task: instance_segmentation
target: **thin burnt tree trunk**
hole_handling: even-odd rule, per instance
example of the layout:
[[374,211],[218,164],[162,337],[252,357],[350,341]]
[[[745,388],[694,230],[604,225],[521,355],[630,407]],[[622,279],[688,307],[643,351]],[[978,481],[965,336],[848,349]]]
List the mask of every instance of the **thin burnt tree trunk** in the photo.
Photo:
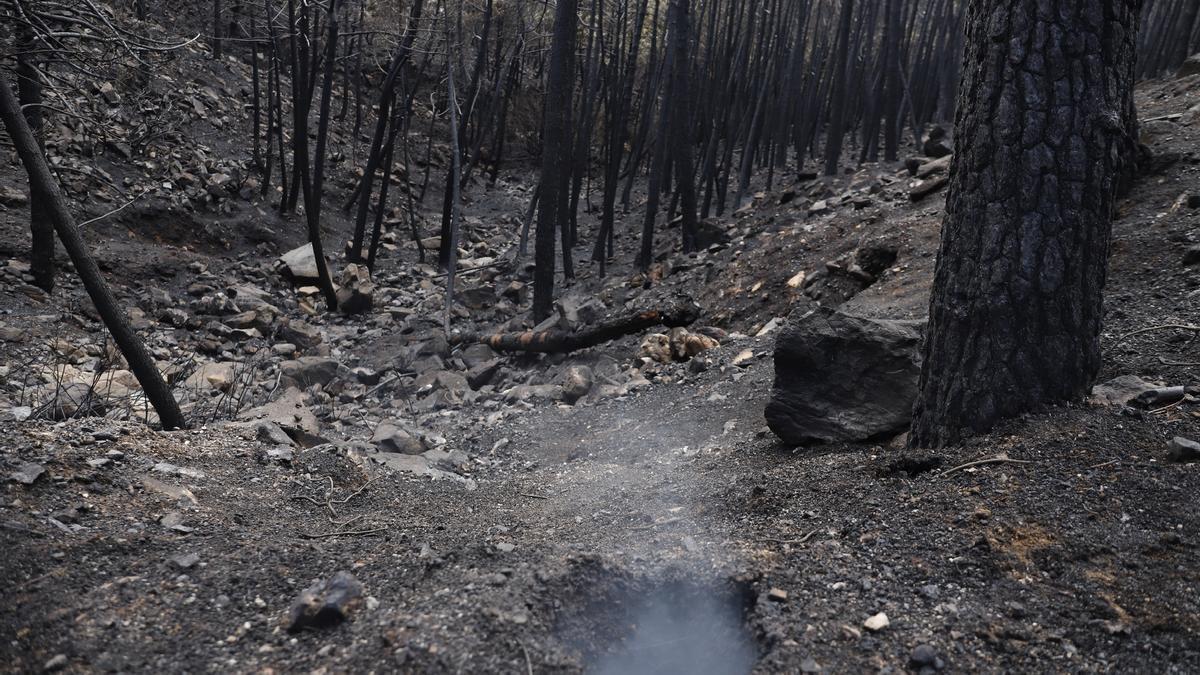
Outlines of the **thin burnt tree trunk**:
[[172,393],[158,370],[153,358],[131,326],[125,313],[110,291],[97,265],[80,234],[59,186],[52,174],[40,147],[21,111],[19,103],[5,79],[0,77],[0,118],[26,170],[30,184],[38,187],[39,193],[46,196],[45,210],[79,275],[82,282],[98,313],[158,415],[164,428],[185,428],[186,421]]
[[692,151],[692,140],[690,120],[692,112],[689,77],[690,6],[689,0],[672,0],[668,13],[670,37],[669,47],[674,53],[674,72],[671,101],[674,120],[671,131],[673,143],[672,154],[675,162],[677,194],[681,202],[682,216],[682,249],[685,254],[693,252],[696,247],[697,217],[697,202]]
[[[31,242],[30,269],[35,285],[49,293],[53,291],[55,282],[55,237],[53,223],[49,220],[45,208],[47,197],[39,185],[30,181],[30,220]],[[41,77],[34,63],[37,46],[33,30],[24,27],[21,31],[17,57],[18,96],[22,111],[34,137],[41,147],[43,122]]]
[[[577,0],[559,0],[556,7],[553,36],[549,60],[547,87],[544,104],[544,122],[539,206],[535,237],[535,262],[533,314],[538,321],[547,318],[552,310],[555,269],[555,247],[556,229],[565,222],[571,160],[565,150],[569,144],[577,7]],[[563,254],[569,257],[569,248]]]
[[1131,107],[1139,0],[972,0],[967,15],[967,48],[957,109],[957,144],[933,289],[923,367],[910,442],[915,447],[941,447],[1047,402],[1078,399],[1086,393],[1101,364],[1099,337],[1115,189],[1137,128]]

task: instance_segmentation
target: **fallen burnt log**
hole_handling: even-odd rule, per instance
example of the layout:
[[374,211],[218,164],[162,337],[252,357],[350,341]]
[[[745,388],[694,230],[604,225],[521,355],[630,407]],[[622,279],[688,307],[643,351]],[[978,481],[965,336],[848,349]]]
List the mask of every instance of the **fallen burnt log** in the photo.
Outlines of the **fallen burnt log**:
[[574,330],[561,330],[531,331],[488,334],[467,333],[454,336],[451,340],[452,344],[484,343],[497,351],[510,352],[566,353],[600,345],[627,335],[636,333],[655,326],[679,327],[689,325],[699,317],[699,306],[689,299],[679,301],[664,309],[648,309],[629,315],[606,318],[594,324],[582,326]]

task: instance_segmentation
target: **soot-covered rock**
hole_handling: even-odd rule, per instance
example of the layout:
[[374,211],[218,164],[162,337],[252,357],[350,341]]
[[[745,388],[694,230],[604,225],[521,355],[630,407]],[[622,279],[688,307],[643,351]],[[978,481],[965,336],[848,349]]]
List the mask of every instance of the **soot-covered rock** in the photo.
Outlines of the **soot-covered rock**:
[[765,413],[769,428],[785,442],[797,445],[818,442],[862,441],[900,433],[908,427],[920,372],[920,322],[873,319],[856,316],[824,308],[817,308],[807,312],[793,314],[778,339],[775,352],[775,383]]

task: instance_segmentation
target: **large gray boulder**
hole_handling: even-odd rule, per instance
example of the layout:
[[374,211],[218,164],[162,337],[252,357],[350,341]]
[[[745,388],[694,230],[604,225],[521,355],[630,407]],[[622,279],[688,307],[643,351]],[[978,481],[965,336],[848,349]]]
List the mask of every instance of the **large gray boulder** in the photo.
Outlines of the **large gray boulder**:
[[921,322],[866,318],[820,307],[810,311],[793,313],[778,339],[774,355],[775,383],[765,413],[769,428],[785,442],[795,445],[825,442],[858,442],[892,436],[908,429],[920,372]]

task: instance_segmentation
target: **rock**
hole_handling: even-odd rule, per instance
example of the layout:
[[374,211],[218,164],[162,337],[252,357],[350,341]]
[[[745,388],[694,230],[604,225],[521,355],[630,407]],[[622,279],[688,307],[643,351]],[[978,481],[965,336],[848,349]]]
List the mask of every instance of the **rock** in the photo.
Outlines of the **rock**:
[[290,445],[280,445],[270,449],[266,453],[266,457],[267,461],[282,464],[289,464],[295,459],[295,453],[293,449]]
[[325,582],[317,582],[302,592],[294,602],[288,613],[287,628],[288,633],[295,633],[308,629],[327,629],[338,625],[347,620],[360,603],[363,593],[363,586],[353,575],[345,571],[341,571]]
[[279,261],[283,264],[284,274],[296,286],[317,282],[319,276],[316,259],[311,243],[307,243],[280,256]]
[[1177,71],[1176,76],[1181,78],[1193,75],[1200,74],[1200,54],[1194,54],[1186,59]]
[[333,359],[325,357],[308,356],[293,360],[285,361],[280,364],[281,382],[286,386],[294,386],[300,388],[305,388],[315,385],[327,385],[337,377],[341,364]]
[[43,672],[56,672],[65,668],[66,668],[69,663],[68,658],[65,654],[60,653],[48,660],[43,666]]
[[1178,436],[1173,438],[1168,447],[1167,459],[1172,462],[1181,463],[1188,463],[1200,461],[1200,443],[1190,439]]
[[305,322],[297,320],[293,320],[279,327],[278,332],[279,338],[298,347],[301,351],[308,352],[316,348],[323,340],[323,336],[317,328]]
[[1183,264],[1186,266],[1191,266],[1200,264],[1200,245],[1194,245],[1186,249],[1182,259]]
[[148,476],[142,476],[141,481],[142,485],[147,489],[164,495],[175,501],[177,505],[183,508],[194,508],[198,506],[198,501],[192,492],[186,488],[171,485]]
[[888,627],[890,622],[886,614],[882,612],[880,612],[866,619],[863,624],[864,628],[873,632],[876,632]]
[[339,311],[345,314],[358,314],[366,312],[372,308],[375,285],[371,280],[369,271],[365,265],[349,264],[343,272],[340,281],[340,286],[336,292]]
[[1093,387],[1089,401],[1092,405],[1107,406],[1124,406],[1141,394],[1156,389],[1154,385],[1137,376],[1131,375],[1123,375],[1097,385]]
[[312,411],[305,405],[303,392],[294,387],[289,387],[277,400],[243,412],[237,417],[242,421],[265,421],[275,423],[291,438],[303,447],[313,447],[328,442],[320,436],[320,425]]
[[781,603],[787,601],[789,595],[787,591],[777,588],[772,588],[768,591],[767,596],[768,600]]
[[470,388],[468,380],[464,375],[453,371],[442,370],[424,373],[415,380],[413,385],[419,394],[424,394],[430,391],[446,391],[459,398]]
[[494,381],[495,377],[500,371],[505,360],[498,358],[493,358],[491,360],[471,366],[466,375],[469,386],[474,390],[478,390]]
[[790,318],[785,329],[778,339],[774,355],[775,383],[765,413],[769,428],[785,442],[796,445],[815,442],[854,442],[895,435],[909,427],[920,371],[920,335],[918,322],[875,319],[860,317],[824,308],[818,308]]
[[594,383],[594,375],[591,368],[584,366],[571,366],[565,372],[562,387],[564,400],[572,404],[589,393]]
[[672,359],[670,343],[670,339],[667,335],[659,333],[653,333],[644,337],[639,347],[639,355],[657,362],[665,364],[670,363]]
[[187,534],[195,531],[195,528],[183,524],[184,522],[183,514],[178,511],[172,511],[163,515],[159,520],[160,525],[169,530]]
[[218,362],[216,363],[205,363],[195,370],[184,382],[185,387],[196,389],[209,389],[222,392],[228,392],[237,378],[237,369],[241,365],[234,362]]
[[480,310],[490,308],[495,304],[497,299],[496,295],[495,288],[489,285],[464,288],[457,292],[456,299],[465,306],[474,310]]
[[21,422],[27,420],[32,416],[33,410],[32,406],[13,406],[0,411],[0,422]]
[[929,132],[922,146],[923,153],[928,157],[941,158],[949,156],[952,151],[946,137],[946,132],[944,128],[940,126],[935,126]]
[[399,426],[385,422],[377,426],[369,441],[382,451],[411,455],[418,455],[424,452],[426,448],[419,435]]
[[737,354],[731,361],[731,364],[738,367],[748,367],[756,356],[752,349],[744,349]]
[[671,357],[678,361],[687,361],[701,353],[720,346],[719,342],[715,339],[706,335],[690,332],[680,326],[672,329],[669,335],[669,342]]
[[481,343],[473,343],[461,351],[460,356],[468,369],[471,369],[481,364],[487,363],[498,357],[497,353],[488,345]]
[[89,384],[82,382],[69,382],[62,384],[51,384],[41,389],[36,396],[37,400],[42,401],[42,414],[54,420],[63,420],[75,417],[102,414],[104,410],[104,401]]
[[192,568],[199,562],[200,558],[199,554],[192,552],[173,555],[168,560],[177,567],[184,570]]
[[293,440],[287,435],[279,425],[271,421],[265,421],[255,425],[254,429],[256,438],[261,442],[273,445],[285,445],[290,446],[294,444]]
[[518,385],[503,392],[504,400],[511,403],[529,400],[554,401],[563,400],[564,396],[563,387],[559,385]]
[[45,467],[39,464],[31,462],[23,462],[17,469],[9,475],[9,479],[13,480],[25,485],[31,485],[47,472]]
[[527,294],[527,285],[523,282],[513,279],[500,295],[517,305],[524,304]]
[[99,93],[111,107],[119,104],[121,99],[114,86],[111,82],[106,81],[99,86]]
[[205,478],[205,474],[199,470],[186,467],[181,467],[171,463],[165,462],[159,462],[153,466],[152,470],[158,473],[173,475],[177,475],[199,480]]
[[159,312],[157,317],[159,322],[172,326],[179,327],[184,327],[189,319],[188,313],[182,309],[174,308],[164,308]]
[[607,310],[603,303],[593,296],[576,294],[567,294],[556,301],[555,306],[560,318],[560,324],[569,329],[573,329],[583,325],[595,323]]
[[28,204],[28,195],[24,192],[18,190],[7,186],[2,186],[0,189],[0,205],[8,207],[19,207]]
[[928,644],[921,644],[914,648],[910,654],[909,659],[909,667],[919,671],[928,669],[941,670],[945,665],[942,659],[938,655],[933,646]]
[[723,225],[710,219],[704,219],[697,223],[694,243],[697,250],[703,251],[713,246],[728,244],[732,239],[732,237]]

